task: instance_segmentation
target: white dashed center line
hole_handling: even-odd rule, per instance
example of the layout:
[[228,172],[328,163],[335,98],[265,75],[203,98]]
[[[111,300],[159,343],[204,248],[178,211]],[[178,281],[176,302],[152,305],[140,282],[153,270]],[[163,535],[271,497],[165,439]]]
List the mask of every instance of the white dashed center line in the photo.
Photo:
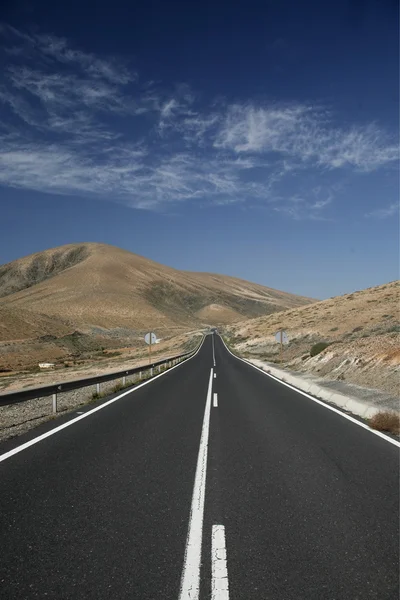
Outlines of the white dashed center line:
[[213,358],[213,364],[214,368],[216,366],[215,353],[214,338],[214,334],[212,334],[212,342]]
[[216,407],[218,406],[218,400],[217,393],[214,393],[213,396],[213,406]]
[[229,600],[229,590],[227,564],[227,560],[225,536],[225,529],[223,525],[213,525],[212,530],[212,546],[211,550],[212,570],[212,589],[211,596],[212,600]]

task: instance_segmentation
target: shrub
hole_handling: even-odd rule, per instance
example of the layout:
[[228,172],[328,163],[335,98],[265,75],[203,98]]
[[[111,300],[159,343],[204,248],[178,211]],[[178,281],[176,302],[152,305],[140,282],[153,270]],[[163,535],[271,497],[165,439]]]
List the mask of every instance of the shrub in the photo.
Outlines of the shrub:
[[353,330],[353,333],[358,332],[363,330],[363,326],[357,326],[359,327],[355,327]]
[[395,434],[400,434],[400,422],[399,415],[394,412],[388,412],[380,411],[369,420],[369,425],[373,428],[380,431],[386,431]]
[[315,344],[314,344],[311,349],[310,352],[310,356],[313,357],[317,355],[327,348],[329,345],[329,343],[327,342],[319,342]]
[[396,333],[400,332],[400,325],[395,325],[386,330],[389,333]]
[[337,327],[334,327],[330,329],[331,332],[336,331],[340,328]]

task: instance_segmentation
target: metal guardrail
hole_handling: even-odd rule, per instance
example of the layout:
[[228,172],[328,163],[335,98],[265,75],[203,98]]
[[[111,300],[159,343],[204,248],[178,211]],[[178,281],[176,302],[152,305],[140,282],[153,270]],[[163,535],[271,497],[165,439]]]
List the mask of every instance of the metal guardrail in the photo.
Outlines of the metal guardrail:
[[100,383],[110,381],[122,378],[122,385],[125,386],[126,382],[126,377],[138,373],[140,374],[139,381],[142,377],[142,373],[149,370],[152,377],[157,366],[160,373],[162,365],[167,364],[169,368],[195,354],[198,350],[203,341],[204,337],[195,349],[187,353],[161,360],[160,361],[126,370],[106,374],[77,380],[72,380],[34,388],[1,394],[0,397],[0,406],[4,406],[18,403],[33,399],[53,396],[53,413],[57,413],[57,394],[94,385],[97,385],[97,393],[100,394]]

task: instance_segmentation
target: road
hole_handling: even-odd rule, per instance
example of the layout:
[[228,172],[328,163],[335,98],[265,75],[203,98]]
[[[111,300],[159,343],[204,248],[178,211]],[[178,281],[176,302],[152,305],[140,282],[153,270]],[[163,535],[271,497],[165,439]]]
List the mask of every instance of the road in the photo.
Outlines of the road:
[[[70,414],[0,445],[1,511],[0,597],[6,599],[49,599],[229,600],[392,600],[398,597],[399,487],[399,449],[396,445],[272,379],[231,355],[217,335],[208,335],[196,356],[93,413],[93,404],[85,408],[85,415]],[[54,433],[36,442],[38,434]]]

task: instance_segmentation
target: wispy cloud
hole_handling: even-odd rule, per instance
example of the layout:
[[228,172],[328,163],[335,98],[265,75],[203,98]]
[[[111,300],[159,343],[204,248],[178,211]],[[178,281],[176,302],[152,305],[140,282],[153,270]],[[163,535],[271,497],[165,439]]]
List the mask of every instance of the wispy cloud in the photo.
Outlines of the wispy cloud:
[[311,193],[310,197],[306,195],[302,196],[295,195],[289,198],[287,203],[283,203],[273,208],[276,212],[282,213],[295,220],[317,220],[332,221],[334,217],[323,215],[323,209],[331,203],[333,199],[333,195],[332,193],[324,199],[315,200],[313,197],[313,193]]
[[104,61],[91,53],[87,53],[70,47],[66,39],[44,34],[39,34],[22,32],[7,24],[0,22],[0,34],[7,43],[12,44],[5,47],[5,52],[11,55],[18,56],[24,55],[49,65],[49,59],[55,63],[76,66],[93,77],[108,81],[114,84],[127,84],[137,78],[137,73],[122,62],[120,58],[116,59],[109,57]]
[[[398,157],[396,144],[374,123],[343,129],[335,123],[332,114],[322,108],[303,104],[281,105],[231,104],[224,102],[206,104],[185,84],[166,89],[159,82],[143,81],[131,64],[116,57],[99,57],[71,46],[67,40],[48,35],[22,32],[6,25],[0,25],[0,31],[7,65],[0,77],[0,184],[60,194],[93,196],[125,203],[130,206],[152,209],[178,202],[225,204],[236,202],[271,203],[271,208],[295,219],[323,219],[335,197],[335,190],[323,180],[327,172],[368,173],[394,165]],[[310,171],[321,180],[320,186],[308,192],[305,182]],[[288,182],[302,181],[303,192],[296,196],[286,190]]]
[[380,219],[384,219],[395,216],[399,213],[399,202],[396,202],[384,207],[371,211],[364,216],[374,218]]
[[334,169],[349,166],[365,172],[373,171],[398,159],[398,144],[389,141],[386,136],[376,125],[370,124],[363,127],[353,127],[349,130],[344,130],[327,121],[327,115],[319,108],[301,105],[282,107],[256,107],[252,105],[236,105],[229,108],[222,127],[215,143],[217,147],[232,150],[237,153],[272,153],[286,156],[301,162]]

